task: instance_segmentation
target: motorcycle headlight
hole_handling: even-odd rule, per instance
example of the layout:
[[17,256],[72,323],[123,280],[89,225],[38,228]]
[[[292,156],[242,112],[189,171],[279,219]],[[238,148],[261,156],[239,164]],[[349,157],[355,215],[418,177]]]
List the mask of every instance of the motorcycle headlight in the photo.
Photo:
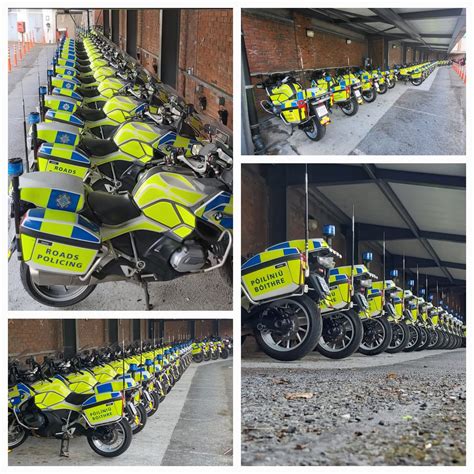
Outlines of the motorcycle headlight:
[[335,265],[334,258],[333,256],[318,256],[317,258],[318,264],[325,268],[329,269],[334,268]]
[[192,155],[199,155],[201,150],[202,150],[203,146],[200,144],[194,144],[191,149]]
[[370,288],[372,285],[372,279],[360,279],[359,282],[360,286],[367,288]]

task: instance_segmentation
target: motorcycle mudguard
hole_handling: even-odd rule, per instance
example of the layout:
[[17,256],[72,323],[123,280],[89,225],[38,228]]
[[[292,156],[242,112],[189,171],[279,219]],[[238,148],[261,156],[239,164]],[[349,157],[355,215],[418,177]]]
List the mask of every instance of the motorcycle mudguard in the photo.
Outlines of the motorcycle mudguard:
[[20,200],[33,204],[38,207],[63,210],[73,212],[79,212],[84,207],[84,186],[81,179],[72,176],[60,175],[50,172],[31,172],[22,175],[19,180]]
[[94,426],[119,421],[123,415],[123,405],[122,394],[117,391],[116,392],[98,393],[91,397],[82,404],[82,409],[85,417],[90,425]]
[[94,262],[101,245],[100,229],[97,225],[80,215],[73,212],[39,208],[34,208],[27,211],[21,223],[20,234],[22,249],[22,259],[31,268],[35,270],[67,275],[85,275]]
[[42,122],[37,125],[37,135],[39,140],[48,143],[55,143],[67,146],[77,146],[80,140],[82,129],[76,126],[57,122]]
[[66,146],[55,144],[42,144],[38,151],[38,165],[39,171],[56,173],[60,173],[84,179],[88,171],[91,167],[91,160],[85,153],[78,149]]

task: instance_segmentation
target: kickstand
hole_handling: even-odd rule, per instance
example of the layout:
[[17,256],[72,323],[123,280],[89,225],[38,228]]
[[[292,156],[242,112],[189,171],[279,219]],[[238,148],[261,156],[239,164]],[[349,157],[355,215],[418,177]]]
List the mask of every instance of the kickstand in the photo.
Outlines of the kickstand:
[[289,136],[292,137],[290,136],[294,136],[293,135],[295,128],[293,124],[291,126],[291,132]]
[[142,282],[142,286],[144,290],[145,296],[145,300],[146,310],[152,310],[154,305],[150,304],[150,297],[148,289],[148,283],[146,282]]
[[64,433],[61,439],[60,456],[63,457],[69,457],[69,447],[70,437],[68,433]]

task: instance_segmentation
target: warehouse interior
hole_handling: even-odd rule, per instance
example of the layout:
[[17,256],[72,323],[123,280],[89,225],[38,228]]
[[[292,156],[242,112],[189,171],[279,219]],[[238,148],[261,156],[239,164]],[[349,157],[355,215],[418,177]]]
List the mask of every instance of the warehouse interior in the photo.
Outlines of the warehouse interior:
[[[309,220],[310,238],[321,238],[324,224],[336,225],[336,235],[331,245],[343,256],[335,265],[350,265],[352,261],[352,211],[354,207],[355,232],[354,237],[355,261],[361,264],[363,252],[372,251],[374,258],[370,268],[379,278],[383,278],[383,240],[385,235],[386,247],[386,278],[392,269],[398,269],[400,276],[405,259],[406,279],[418,280],[419,288],[427,288],[436,303],[443,302],[465,319],[466,307],[466,187],[465,164],[374,164],[342,165],[308,165],[309,187]],[[269,246],[288,240],[304,238],[304,181],[305,165],[292,164],[288,165],[243,165],[242,170],[242,256],[246,258],[262,251]]]

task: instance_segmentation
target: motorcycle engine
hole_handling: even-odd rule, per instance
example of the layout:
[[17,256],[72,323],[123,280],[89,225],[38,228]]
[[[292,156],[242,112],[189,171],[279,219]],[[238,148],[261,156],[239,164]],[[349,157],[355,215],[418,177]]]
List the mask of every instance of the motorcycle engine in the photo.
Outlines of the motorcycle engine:
[[199,244],[191,241],[182,246],[173,253],[170,258],[170,265],[178,272],[191,272],[200,270],[205,265],[206,257],[204,250]]

